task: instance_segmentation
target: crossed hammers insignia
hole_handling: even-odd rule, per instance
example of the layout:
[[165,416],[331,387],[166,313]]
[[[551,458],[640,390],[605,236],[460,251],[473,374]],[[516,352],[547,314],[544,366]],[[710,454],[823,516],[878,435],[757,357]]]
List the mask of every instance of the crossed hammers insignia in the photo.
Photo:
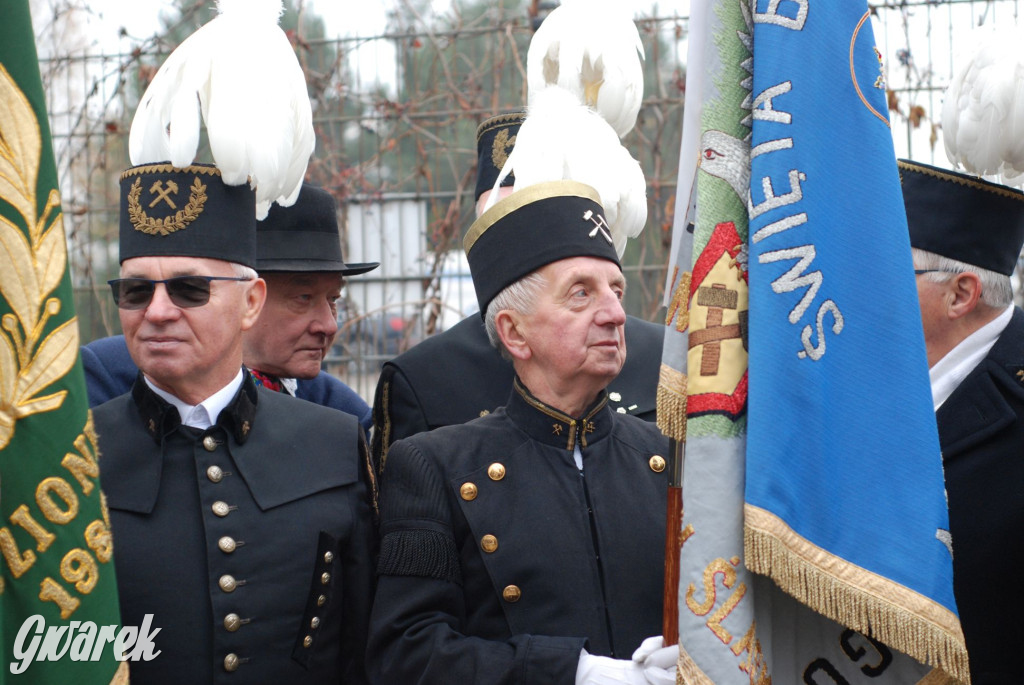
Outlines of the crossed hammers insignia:
[[148,191],[152,194],[156,194],[156,197],[148,204],[149,208],[153,208],[159,201],[165,201],[173,209],[177,209],[175,204],[169,195],[172,193],[177,194],[178,190],[177,184],[172,180],[168,180],[165,189],[161,180],[156,180]]
[[603,237],[611,244],[613,244],[613,240],[610,232],[610,228],[605,219],[602,215],[596,214],[591,210],[587,210],[582,217],[585,221],[589,221],[595,225],[595,228],[589,232],[588,236],[593,239],[600,232]]

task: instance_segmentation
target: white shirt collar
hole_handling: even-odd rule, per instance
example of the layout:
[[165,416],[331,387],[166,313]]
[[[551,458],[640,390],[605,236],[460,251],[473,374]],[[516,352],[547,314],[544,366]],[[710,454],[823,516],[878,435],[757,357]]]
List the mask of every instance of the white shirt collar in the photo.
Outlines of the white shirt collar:
[[933,366],[929,372],[933,397],[934,409],[937,411],[970,372],[984,359],[1012,318],[1015,306],[1011,305],[994,319],[964,339]]
[[217,420],[221,411],[227,407],[238,391],[243,381],[243,377],[241,367],[236,376],[224,387],[196,405],[189,405],[175,396],[155,386],[149,379],[144,376],[144,380],[152,391],[176,408],[184,425],[200,429],[206,429],[213,425]]

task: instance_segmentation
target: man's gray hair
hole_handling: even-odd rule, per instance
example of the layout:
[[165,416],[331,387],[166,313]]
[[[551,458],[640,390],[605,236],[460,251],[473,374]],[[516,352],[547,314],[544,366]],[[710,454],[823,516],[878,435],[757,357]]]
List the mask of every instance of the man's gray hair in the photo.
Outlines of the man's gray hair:
[[253,268],[234,262],[229,262],[237,278],[244,278],[248,280],[254,280],[260,277],[258,274]]
[[912,252],[915,269],[934,269],[935,272],[922,274],[921,277],[940,284],[951,279],[954,274],[968,272],[974,273],[979,277],[982,287],[981,302],[989,307],[1002,309],[1013,303],[1013,295],[1011,281],[1009,276],[978,267],[913,247]]
[[503,310],[511,310],[526,315],[531,314],[536,306],[538,297],[547,280],[540,273],[535,271],[506,287],[495,296],[488,305],[485,315],[485,327],[490,344],[498,349],[504,359],[510,360],[511,356],[503,344],[497,331],[496,322],[496,315]]

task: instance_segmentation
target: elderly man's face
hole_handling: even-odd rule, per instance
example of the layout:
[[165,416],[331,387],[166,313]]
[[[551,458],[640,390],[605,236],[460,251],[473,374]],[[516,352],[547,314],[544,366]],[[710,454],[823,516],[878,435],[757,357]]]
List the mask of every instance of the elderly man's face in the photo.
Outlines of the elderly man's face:
[[[259,313],[264,294],[262,281],[241,281],[219,280],[210,282],[210,298],[206,304],[195,307],[181,307],[171,302],[164,284],[157,285],[148,306],[134,310],[120,309],[119,314],[129,351],[136,364],[154,384],[186,401],[200,401],[225,385],[238,371],[241,365],[241,338],[243,329],[251,327]],[[229,262],[213,259],[182,257],[140,257],[124,260],[120,277],[158,280],[187,275],[235,277],[235,272]]]
[[626,358],[624,331],[625,315],[621,302],[625,287],[625,280],[618,266],[611,261],[589,257],[573,257],[552,263],[538,270],[547,283],[540,295],[534,312],[523,320],[524,335],[532,352],[531,363],[542,369],[553,385],[559,382],[581,384],[596,394],[618,375]]
[[322,362],[337,332],[337,302],[341,293],[343,278],[340,273],[263,273],[268,289],[267,302],[256,324],[244,337],[244,362],[252,368],[280,377],[299,378],[313,378],[319,373]]

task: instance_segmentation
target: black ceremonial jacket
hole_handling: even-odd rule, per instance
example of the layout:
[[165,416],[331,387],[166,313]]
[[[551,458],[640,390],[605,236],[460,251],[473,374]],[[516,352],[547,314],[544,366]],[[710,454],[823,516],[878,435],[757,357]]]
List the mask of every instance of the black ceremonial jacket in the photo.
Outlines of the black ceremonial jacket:
[[936,413],[944,464],[954,556],[954,590],[968,651],[973,685],[1024,684],[1024,662],[1019,654],[1024,638],[1024,587],[1019,578],[1024,565],[1024,313],[1019,308],[984,360],[962,382]]
[[365,683],[364,650],[372,587],[375,546],[366,447],[355,417],[255,386],[247,373],[241,389],[214,426],[204,431],[182,426],[176,409],[152,392],[139,376],[131,391],[93,410],[99,436],[101,480],[109,506],[123,625],[139,626],[148,613],[159,630],[153,641],[161,653],[151,662],[130,662],[132,685],[229,683],[264,684]]
[[[481,416],[503,405],[507,400],[514,376],[513,368],[489,342],[480,314],[473,314],[446,331],[421,342],[406,352],[384,364],[376,391],[373,410],[375,427],[372,449],[374,461],[379,467],[393,441],[442,426],[461,424]],[[665,327],[629,316],[625,326],[627,359],[619,375],[608,387],[610,408],[617,413],[628,413],[649,421],[655,421],[656,397]]]
[[[660,634],[667,479],[663,469],[668,442],[653,424],[611,411],[605,395],[581,418],[573,419],[535,400],[517,381],[507,406],[467,424],[442,428],[394,443],[381,477],[381,554],[367,659],[373,681],[380,683],[456,685],[573,684],[581,648],[595,654],[627,659],[645,637]],[[581,474],[573,460],[573,446],[580,445],[584,467]]]

